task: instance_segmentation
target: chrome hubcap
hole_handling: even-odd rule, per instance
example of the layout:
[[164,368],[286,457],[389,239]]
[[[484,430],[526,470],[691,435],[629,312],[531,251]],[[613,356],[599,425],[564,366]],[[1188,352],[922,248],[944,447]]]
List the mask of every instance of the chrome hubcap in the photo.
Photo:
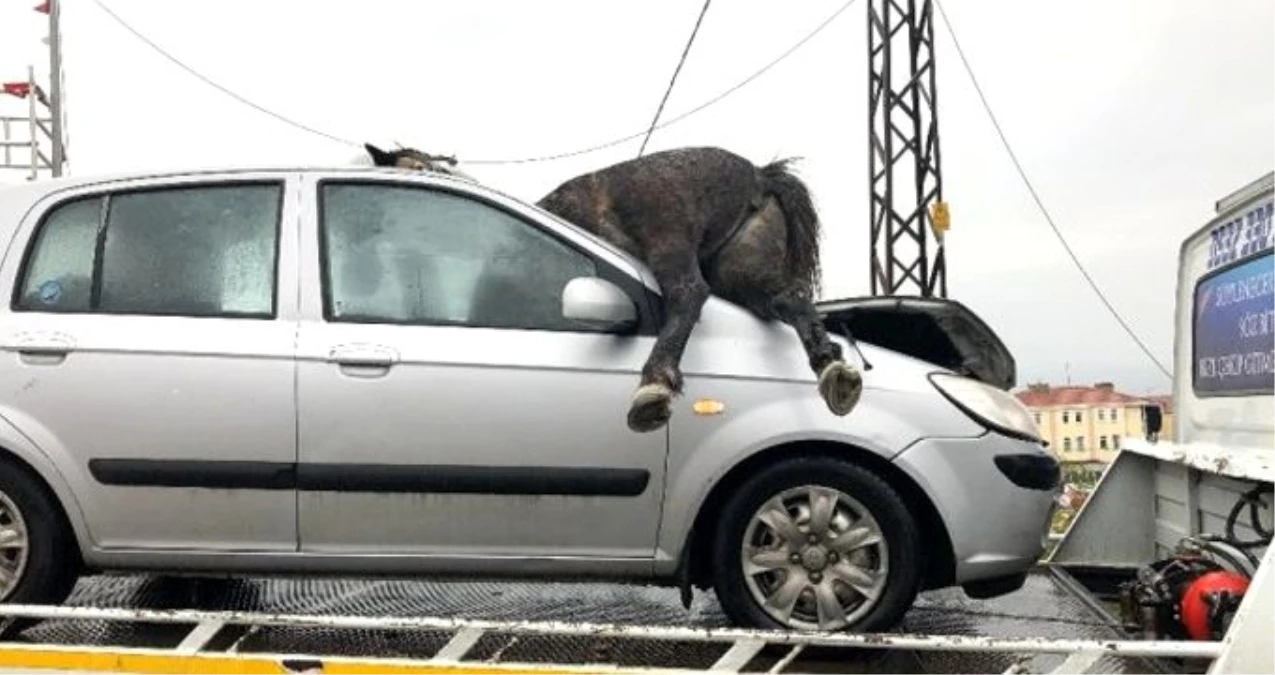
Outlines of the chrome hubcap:
[[7,494],[0,492],[0,601],[7,599],[20,582],[27,563],[29,544],[29,537],[25,522],[20,511]]
[[873,609],[883,593],[889,570],[888,548],[880,525],[860,503],[842,491],[820,486],[801,486],[776,495],[757,510],[746,529],[741,549],[745,582],[754,600],[773,618],[789,628],[813,630],[839,630],[857,621]]
[[808,546],[801,555],[803,565],[808,571],[815,572],[820,572],[828,565],[829,553],[823,546]]

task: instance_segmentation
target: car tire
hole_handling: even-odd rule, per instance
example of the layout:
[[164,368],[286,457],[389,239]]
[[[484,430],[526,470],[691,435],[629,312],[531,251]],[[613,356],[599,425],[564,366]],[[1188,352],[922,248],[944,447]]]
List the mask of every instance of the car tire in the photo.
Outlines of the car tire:
[[[881,477],[856,464],[820,456],[804,456],[771,465],[741,484],[725,504],[713,538],[714,590],[725,613],[736,624],[760,629],[877,632],[893,628],[915,600],[921,580],[920,529],[903,499]],[[744,547],[749,546],[749,574],[745,573]]]
[[[60,605],[68,597],[78,579],[79,553],[59,506],[48,492],[27,469],[0,456],[0,603]],[[36,623],[34,619],[18,619],[8,622],[0,619],[0,638],[13,635]]]

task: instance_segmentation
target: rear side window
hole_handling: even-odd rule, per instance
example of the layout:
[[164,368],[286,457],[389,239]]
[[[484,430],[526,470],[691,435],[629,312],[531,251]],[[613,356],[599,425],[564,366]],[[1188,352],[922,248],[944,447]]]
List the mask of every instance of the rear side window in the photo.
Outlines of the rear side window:
[[105,195],[62,204],[46,217],[29,252],[14,309],[23,311],[72,312],[192,316],[270,317],[274,315],[275,279],[281,186],[274,184],[241,184],[174,188]]
[[58,312],[82,312],[91,310],[94,251],[102,208],[102,198],[90,198],[64,204],[56,209],[46,220],[40,230],[27,261],[24,283],[16,303],[18,309]]

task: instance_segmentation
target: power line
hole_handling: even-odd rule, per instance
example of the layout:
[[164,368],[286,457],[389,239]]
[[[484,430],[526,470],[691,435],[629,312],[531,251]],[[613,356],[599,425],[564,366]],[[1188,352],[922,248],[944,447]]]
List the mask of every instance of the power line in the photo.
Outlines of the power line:
[[1049,213],[1020,163],[989,104],[956,36],[955,31],[940,1],[934,0],[960,59],[1000,139],[1017,171],[1050,227],[1077,268],[1101,301],[1120,325],[1158,369],[1171,380],[1173,375],[1154,355],[1126,322],[1099,288],[1072,249]]
[[[617,146],[648,134],[653,130],[666,128],[690,117],[716,104],[751,83],[788,58],[821,32],[858,1],[848,0],[800,40],[762,67],[734,85],[694,107],[651,128],[598,144],[574,150],[546,155],[507,159],[479,159],[463,160],[466,165],[509,165],[546,162],[589,154]],[[297,122],[257,104],[204,76],[164,50],[130,25],[112,11],[100,0],[93,0],[97,5],[128,31],[169,60],[207,84],[234,98],[244,104],[299,129],[345,145],[362,147],[359,143],[333,135]]]
[[[854,4],[858,0],[848,0],[803,38],[764,66],[739,82],[715,96],[687,111],[656,125],[654,129],[663,129],[687,118],[719,102],[755,80],[789,57],[817,35]],[[555,154],[514,159],[488,159],[468,160],[464,163],[475,165],[500,165],[542,162],[579,156],[614,147],[643,136],[647,131],[641,131],[606,142],[575,150]]]
[[638,157],[642,156],[673,88],[677,78],[685,62],[691,47],[694,42],[703,19],[712,0],[705,0],[696,22],[672,76],[667,86],[650,126],[644,138],[638,153]]
[[[685,119],[719,102],[750,83],[793,54],[854,4],[857,0],[849,0],[798,42],[761,68],[738,83],[699,105],[659,125],[658,121],[711,1],[706,0],[651,125],[647,130],[585,148],[551,155],[503,160],[470,160],[465,163],[493,165],[542,162],[582,155],[616,146],[644,135],[639,157],[643,152],[652,133]],[[1040,198],[1009,143],[967,59],[941,2],[935,1],[962,63],[1000,139],[1017,171],[1047,222],[1071,259],[1100,300],[1125,331],[1161,372],[1171,379],[1173,375],[1159,361],[1121,316],[1098,286],[1073,251]],[[294,127],[348,146],[361,147],[359,143],[328,133],[293,120],[256,103],[203,75],[168,52],[133,27],[100,0],[94,0],[95,4],[125,29],[171,62],[210,86],[256,110]]]
[[360,143],[336,136],[308,126],[261,106],[203,75],[175,57],[134,28],[113,11],[100,0],[94,0],[95,4],[124,28],[171,62],[207,84],[248,106],[292,126],[308,132],[342,144],[358,147],[363,147]]

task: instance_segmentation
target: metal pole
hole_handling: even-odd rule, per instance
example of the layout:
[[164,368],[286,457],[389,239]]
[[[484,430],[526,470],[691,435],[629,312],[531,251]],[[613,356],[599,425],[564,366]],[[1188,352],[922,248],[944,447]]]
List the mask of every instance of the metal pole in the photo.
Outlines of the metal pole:
[[38,113],[36,90],[36,83],[33,66],[28,66],[28,80],[29,88],[27,97],[29,105],[30,160],[31,172],[29,180],[34,181],[38,179],[39,159],[39,136]]
[[65,159],[62,96],[62,77],[60,43],[60,14],[61,0],[50,0],[49,23],[50,78],[50,101],[52,141],[52,175],[56,177],[61,176]]

